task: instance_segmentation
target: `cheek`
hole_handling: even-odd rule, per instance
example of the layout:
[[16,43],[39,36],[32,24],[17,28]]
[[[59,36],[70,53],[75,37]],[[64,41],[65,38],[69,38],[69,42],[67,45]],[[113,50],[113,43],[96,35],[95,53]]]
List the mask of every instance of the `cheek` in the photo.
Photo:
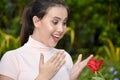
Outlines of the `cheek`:
[[66,28],[65,26],[63,33],[64,35],[66,32]]
[[53,33],[56,29],[52,26],[49,24],[44,24],[43,27],[45,29],[42,29],[44,33],[49,35]]

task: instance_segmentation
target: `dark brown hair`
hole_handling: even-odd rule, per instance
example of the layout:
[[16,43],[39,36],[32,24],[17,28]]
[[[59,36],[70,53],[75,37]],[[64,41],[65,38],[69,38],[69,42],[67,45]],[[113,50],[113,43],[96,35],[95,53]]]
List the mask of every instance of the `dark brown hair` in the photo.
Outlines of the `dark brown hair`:
[[23,13],[22,25],[21,32],[21,46],[25,44],[28,40],[30,34],[31,35],[33,33],[34,29],[34,25],[32,20],[33,16],[36,16],[40,18],[41,19],[44,17],[50,7],[58,6],[62,6],[66,8],[68,11],[68,7],[63,0],[36,0],[36,1],[29,4],[25,9]]

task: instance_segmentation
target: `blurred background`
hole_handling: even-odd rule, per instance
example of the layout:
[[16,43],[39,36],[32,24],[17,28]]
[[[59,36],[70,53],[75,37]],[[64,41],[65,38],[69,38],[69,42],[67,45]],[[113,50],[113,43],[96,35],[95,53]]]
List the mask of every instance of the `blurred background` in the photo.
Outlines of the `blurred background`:
[[[73,61],[76,61],[77,57],[80,53],[83,54],[83,60],[91,54],[94,54],[95,58],[99,60],[100,59],[104,59],[104,62],[100,70],[103,74],[106,80],[120,80],[120,0],[65,0],[68,5],[69,5],[70,11],[68,23],[67,31],[65,35],[60,41],[56,47],[64,49],[68,52],[69,52],[73,59]],[[22,14],[24,7],[32,0],[1,0],[0,3],[0,59],[6,51],[15,49],[19,47],[20,47],[20,38],[21,20]],[[86,67],[82,73],[80,77],[80,80],[90,80],[91,76],[95,75]]]

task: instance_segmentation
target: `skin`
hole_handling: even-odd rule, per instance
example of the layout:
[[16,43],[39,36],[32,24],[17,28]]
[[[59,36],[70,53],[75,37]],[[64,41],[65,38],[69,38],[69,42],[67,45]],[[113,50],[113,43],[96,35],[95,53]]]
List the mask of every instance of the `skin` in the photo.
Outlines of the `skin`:
[[76,62],[73,66],[71,70],[70,76],[70,80],[78,80],[79,77],[81,73],[86,66],[89,61],[93,56],[94,55],[90,55],[89,57],[82,61],[82,54],[79,54],[78,58]]
[[47,13],[41,20],[36,16],[33,17],[33,21],[35,26],[35,29],[33,33],[32,38],[33,38],[38,41],[43,43],[44,44],[49,47],[55,47],[60,39],[61,39],[64,34],[65,34],[66,30],[66,25],[68,14],[66,8],[65,8],[61,6],[62,7],[55,6],[57,7],[53,7],[49,8]]
[[[55,47],[59,41],[64,35],[66,31],[66,24],[68,16],[68,14],[66,8],[65,8],[61,6],[57,6],[49,8],[46,15],[41,19],[40,19],[36,16],[33,17],[33,21],[35,28],[33,32],[32,37],[33,38],[38,41],[43,43],[44,44],[49,47]],[[40,70],[38,75],[35,80],[50,80],[59,70],[62,66],[63,65],[65,64],[65,56],[64,51],[57,51],[59,52],[55,52],[57,53],[51,57],[45,64],[44,61],[44,57],[41,53],[40,57],[39,70]],[[80,54],[76,62],[73,66],[70,73],[70,80],[78,80],[78,78],[84,68],[87,64],[87,62],[94,56],[92,55],[91,55],[87,58],[85,60],[81,61],[82,59],[82,55]],[[6,76],[0,75],[0,80],[14,80],[11,78]]]
[[[41,59],[39,64],[40,72],[37,78],[35,79],[38,80],[48,80],[52,79],[52,78],[59,70],[65,62],[64,57],[65,59],[65,56],[64,51],[60,51],[52,57],[48,62],[44,64],[44,56],[43,55],[39,56],[41,57]],[[50,74],[49,75],[49,73],[50,73]]]
[[[65,33],[66,31],[66,25],[68,14],[66,8],[58,6],[54,7],[53,7],[49,9],[47,14],[45,15],[43,19],[39,21],[40,20],[36,17],[33,18],[34,25],[35,24],[36,26],[36,28],[34,32],[33,38],[34,38],[39,41],[50,47],[55,47],[58,42]],[[71,80],[78,80],[78,78],[80,74],[84,68],[87,64],[87,62],[94,56],[92,55],[91,55],[86,59],[82,61],[81,62],[82,56],[81,54],[80,54],[77,60],[77,62],[76,62],[71,70],[70,77]],[[64,60],[64,59],[60,53],[58,60],[57,58],[58,61],[60,57],[62,58],[61,61],[62,65],[59,65],[59,69],[56,68],[58,67],[51,66],[51,74],[47,74],[47,70],[46,72],[45,70],[46,73],[42,72],[44,73],[41,72],[36,79],[36,80],[40,80],[43,79],[47,80],[51,79],[60,68],[61,68],[65,61]],[[57,36],[57,38],[53,37],[53,35]],[[35,22],[39,23],[37,25]],[[45,67],[45,65],[43,63],[44,67]],[[39,69],[42,70],[42,68]],[[44,74],[44,75],[41,74],[45,73]],[[48,78],[46,77],[47,75],[48,77]],[[47,66],[46,64],[46,66],[46,68]],[[41,64],[40,65],[41,67]]]
[[[36,16],[33,17],[33,21],[35,26],[35,29],[33,33],[32,38],[33,38],[44,44],[49,47],[55,47],[61,38],[62,38],[66,31],[66,25],[68,14],[66,8],[58,6],[54,7],[52,7],[48,9],[47,13],[41,20]],[[59,51],[59,53],[58,51],[56,55],[55,53],[55,58],[53,55],[52,62],[50,59],[47,63],[43,64],[45,63],[41,64],[42,59],[40,62],[40,71],[41,69],[40,73],[36,79],[37,80],[43,79],[48,80],[50,80],[62,66],[65,62],[65,58],[64,55],[65,57],[64,51]],[[44,56],[40,57],[43,59]],[[58,54],[61,53],[63,54]],[[56,65],[58,66],[55,66]],[[50,70],[47,70],[48,69]],[[50,73],[52,74],[49,74]]]

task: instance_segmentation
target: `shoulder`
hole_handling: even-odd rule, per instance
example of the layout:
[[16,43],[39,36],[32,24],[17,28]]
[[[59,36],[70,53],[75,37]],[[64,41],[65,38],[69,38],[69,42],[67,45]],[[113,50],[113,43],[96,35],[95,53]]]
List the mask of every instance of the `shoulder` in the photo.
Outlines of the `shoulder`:
[[12,59],[16,57],[20,52],[22,47],[19,47],[19,48],[12,50],[10,50],[3,54],[3,56],[2,56],[1,60],[4,59]]
[[63,49],[56,49],[59,50],[64,50],[64,54],[66,55],[66,64],[65,64],[67,67],[69,71],[70,71],[73,65],[72,57],[71,56],[68,52]]
[[19,53],[17,53],[18,49],[14,49],[16,50],[11,50],[6,52],[2,57],[0,61],[0,74],[5,75],[12,78],[16,80],[16,76],[19,71],[19,63],[17,54]]
[[61,50],[64,51],[64,55],[65,53],[68,57],[69,56],[71,55],[66,51],[64,49],[60,49],[54,48],[55,51]]

